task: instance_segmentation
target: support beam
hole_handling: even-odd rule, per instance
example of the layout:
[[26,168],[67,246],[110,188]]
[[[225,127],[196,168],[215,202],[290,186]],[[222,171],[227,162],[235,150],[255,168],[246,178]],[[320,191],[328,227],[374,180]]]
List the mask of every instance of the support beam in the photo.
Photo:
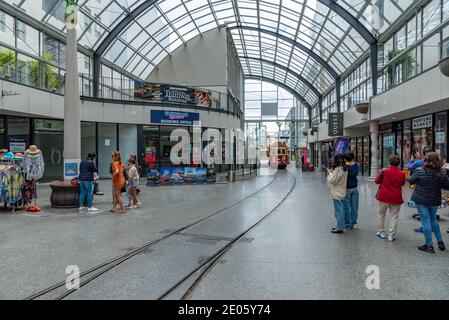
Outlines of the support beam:
[[316,0],[327,7],[338,15],[343,19],[364,38],[364,40],[370,44],[377,42],[376,38],[360,21],[345,9],[341,6],[334,0]]
[[94,97],[98,98],[99,92],[100,80],[101,62],[101,58],[104,54],[107,49],[120,35],[125,29],[131,23],[152,6],[158,2],[158,0],[147,0],[140,5],[123,18],[106,37],[100,44],[93,54],[93,89]]
[[378,46],[376,41],[375,43],[371,44],[370,51],[371,70],[372,80],[372,96],[376,96],[378,92],[378,87],[377,89],[378,83],[377,84],[378,74]]
[[293,75],[294,76],[302,82],[319,98],[321,97],[321,93],[306,79],[297,73],[290,69],[289,69],[285,66],[284,66],[272,61],[263,59],[256,57],[243,56],[239,56],[240,59],[255,60],[273,66]]
[[337,112],[340,113],[341,111],[341,79],[339,78],[337,78],[335,83],[336,87],[335,86],[336,94],[336,98]]
[[310,56],[318,63],[327,71],[330,73],[333,78],[339,77],[339,74],[319,55],[315,52],[305,46],[294,40],[288,37],[278,33],[268,30],[255,27],[245,26],[237,26],[233,27],[229,27],[228,30],[232,30],[236,29],[253,31],[258,32],[272,36],[282,40],[290,44]]
[[318,101],[319,111],[319,115],[320,123],[324,122],[323,121],[323,101],[322,96],[320,96]]

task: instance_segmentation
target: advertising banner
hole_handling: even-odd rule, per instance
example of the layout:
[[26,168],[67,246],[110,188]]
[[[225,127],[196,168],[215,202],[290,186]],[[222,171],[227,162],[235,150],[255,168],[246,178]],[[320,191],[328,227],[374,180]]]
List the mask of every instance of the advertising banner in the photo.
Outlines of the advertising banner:
[[151,123],[156,124],[174,125],[189,126],[193,126],[195,122],[199,122],[200,118],[199,113],[195,113],[175,111],[151,110],[150,113],[150,119]]
[[349,140],[344,139],[340,139],[336,141],[334,147],[335,151],[333,152],[336,154],[341,154],[346,152],[349,150],[349,146],[350,144]]
[[328,135],[331,137],[335,137],[342,136],[343,134],[343,129],[344,125],[343,122],[344,118],[343,117],[343,113],[329,113],[328,117],[329,121],[329,130]]
[[216,182],[216,176],[214,171],[209,171],[205,168],[198,168],[189,167],[185,168],[147,168],[147,186],[150,187],[162,185],[181,185],[202,184],[207,182],[212,183]]
[[197,89],[186,87],[180,87],[163,84],[152,84],[136,81],[135,84],[135,99],[138,100],[163,103],[184,104],[208,108],[212,107],[213,101],[212,92],[205,90]]
[[136,100],[141,100],[153,102],[162,102],[161,93],[161,86],[159,85],[153,85],[136,81],[135,84],[135,88],[134,95]]

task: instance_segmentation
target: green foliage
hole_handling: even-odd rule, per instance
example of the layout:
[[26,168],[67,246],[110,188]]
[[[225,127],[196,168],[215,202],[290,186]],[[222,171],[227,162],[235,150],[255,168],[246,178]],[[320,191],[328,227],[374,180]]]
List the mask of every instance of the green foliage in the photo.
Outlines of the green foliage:
[[15,70],[16,60],[16,56],[15,52],[10,50],[4,49],[0,49],[0,77],[4,77],[5,75],[9,75],[11,71]]
[[[28,72],[31,84],[37,87],[43,86],[45,89],[54,90],[58,88],[59,84],[57,72],[54,67],[48,64],[43,62],[30,60],[27,63]],[[54,62],[54,57],[50,53],[46,53],[41,57],[47,62]]]
[[[402,72],[403,72],[402,78],[405,79],[407,78],[407,75],[409,75],[415,70],[415,66],[416,58],[414,54],[407,54],[402,57],[395,62],[391,64],[387,67],[386,72],[387,80],[386,89],[392,88],[395,84],[395,67],[402,64],[403,68]],[[399,50],[395,49],[388,52],[388,61],[392,60],[397,56],[401,54],[404,50]]]

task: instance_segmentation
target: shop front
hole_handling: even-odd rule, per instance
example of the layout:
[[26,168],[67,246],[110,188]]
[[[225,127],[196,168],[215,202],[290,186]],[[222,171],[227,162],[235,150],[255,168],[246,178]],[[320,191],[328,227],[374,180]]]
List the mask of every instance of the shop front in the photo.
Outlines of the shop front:
[[379,126],[379,156],[380,154],[379,164],[384,168],[388,166],[388,159],[391,154],[396,154],[401,156],[401,165],[404,170],[412,157],[418,152],[422,152],[426,148],[430,148],[436,151],[445,163],[448,158],[448,129],[447,127],[448,111],[446,111],[391,123],[383,124]]

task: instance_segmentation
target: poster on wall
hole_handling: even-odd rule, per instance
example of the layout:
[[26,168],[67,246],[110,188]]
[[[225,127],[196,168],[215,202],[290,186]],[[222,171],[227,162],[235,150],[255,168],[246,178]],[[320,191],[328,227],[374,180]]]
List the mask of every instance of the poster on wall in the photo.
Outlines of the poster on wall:
[[184,179],[185,169],[183,168],[175,168],[172,170],[171,183],[176,185],[180,185],[184,184]]
[[172,168],[161,168],[160,171],[160,184],[163,185],[170,185],[171,181],[172,172]]
[[66,180],[70,180],[79,176],[79,165],[81,161],[82,160],[77,159],[73,160],[74,159],[65,159],[64,162],[64,179]]
[[160,173],[159,169],[152,168],[148,168],[147,171],[147,186],[159,186],[160,184]]
[[24,153],[26,149],[26,144],[25,140],[21,139],[11,139],[9,145],[9,151],[15,153],[17,152]]
[[154,168],[147,168],[147,186],[150,187],[162,185],[162,186],[179,185],[183,185],[202,184],[207,182],[211,183],[216,182],[216,175],[213,170],[209,171],[208,169],[204,168],[198,168],[189,167],[185,168],[162,168],[158,169]]

